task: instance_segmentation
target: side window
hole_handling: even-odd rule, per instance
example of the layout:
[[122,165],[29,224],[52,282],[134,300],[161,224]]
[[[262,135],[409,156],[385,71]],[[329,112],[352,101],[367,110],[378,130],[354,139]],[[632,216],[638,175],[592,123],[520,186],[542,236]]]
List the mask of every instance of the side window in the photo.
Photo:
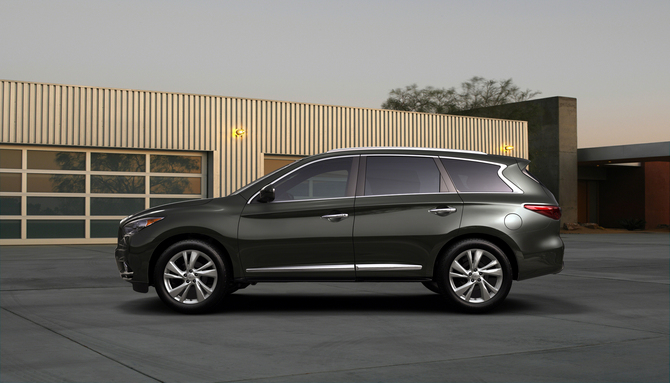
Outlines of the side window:
[[440,173],[433,159],[428,157],[380,156],[371,156],[367,158],[364,195],[380,195],[426,193],[438,193],[440,190]]
[[443,158],[441,160],[444,165],[456,188],[460,192],[512,192],[512,189],[499,177],[498,172],[501,166],[497,165],[479,162]]
[[286,178],[279,181],[275,186],[275,201],[302,200],[344,197],[347,196],[347,187],[350,173],[352,169],[353,158],[351,157],[320,161],[306,166],[294,172]]

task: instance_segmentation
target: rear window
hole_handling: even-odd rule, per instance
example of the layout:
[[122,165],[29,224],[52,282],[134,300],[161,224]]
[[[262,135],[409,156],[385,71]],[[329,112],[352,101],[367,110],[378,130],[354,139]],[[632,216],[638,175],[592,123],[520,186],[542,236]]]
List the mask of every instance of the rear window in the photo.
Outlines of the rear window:
[[365,189],[364,195],[381,195],[404,194],[431,193],[438,193],[440,190],[440,173],[433,158],[419,157],[407,157],[403,156],[393,157],[371,156],[367,158]]
[[498,172],[501,165],[480,162],[442,158],[441,160],[450,176],[456,188],[460,192],[512,192],[513,190],[499,177]]

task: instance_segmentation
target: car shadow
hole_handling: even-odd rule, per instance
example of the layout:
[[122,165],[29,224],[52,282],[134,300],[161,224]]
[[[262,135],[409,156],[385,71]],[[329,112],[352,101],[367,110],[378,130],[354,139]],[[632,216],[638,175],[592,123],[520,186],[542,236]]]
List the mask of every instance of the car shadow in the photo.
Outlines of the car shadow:
[[[439,295],[432,293],[426,293],[410,295],[397,295],[379,296],[379,294],[362,295],[320,294],[246,294],[239,292],[226,297],[221,305],[207,315],[303,313],[307,314],[322,313],[330,315],[344,314],[351,315],[386,314],[393,315],[402,313],[468,315],[447,302]],[[559,298],[528,294],[509,295],[500,306],[487,314],[498,315],[545,315],[582,313],[588,311],[587,307]],[[130,300],[118,305],[119,309],[129,314],[140,315],[183,315],[173,311],[155,296]]]

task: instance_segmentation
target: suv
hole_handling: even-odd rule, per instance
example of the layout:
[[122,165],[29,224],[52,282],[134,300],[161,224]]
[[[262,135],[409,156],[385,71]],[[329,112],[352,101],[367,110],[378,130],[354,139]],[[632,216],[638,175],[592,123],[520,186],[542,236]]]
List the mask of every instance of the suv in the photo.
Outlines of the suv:
[[564,246],[559,234],[560,208],[551,192],[527,171],[528,160],[469,151],[410,148],[357,148],[334,150],[299,160],[261,178],[226,197],[183,202],[154,207],[121,220],[115,257],[122,278],[132,283],[134,291],[146,293],[152,285],[164,303],[177,311],[195,313],[211,310],[234,291],[261,282],[306,281],[417,281],[465,311],[482,312],[499,305],[510,291],[512,281],[560,272],[563,267]]

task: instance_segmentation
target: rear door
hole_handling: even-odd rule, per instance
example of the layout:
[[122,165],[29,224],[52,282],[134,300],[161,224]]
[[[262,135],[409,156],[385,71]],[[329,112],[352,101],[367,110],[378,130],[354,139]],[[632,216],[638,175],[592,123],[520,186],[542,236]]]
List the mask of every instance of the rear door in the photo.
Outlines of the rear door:
[[356,278],[361,279],[408,279],[432,276],[434,262],[444,244],[455,235],[459,228],[462,215],[462,201],[454,189],[437,157],[401,155],[370,155],[361,157],[356,202],[356,220],[354,226],[354,246],[356,258]]

